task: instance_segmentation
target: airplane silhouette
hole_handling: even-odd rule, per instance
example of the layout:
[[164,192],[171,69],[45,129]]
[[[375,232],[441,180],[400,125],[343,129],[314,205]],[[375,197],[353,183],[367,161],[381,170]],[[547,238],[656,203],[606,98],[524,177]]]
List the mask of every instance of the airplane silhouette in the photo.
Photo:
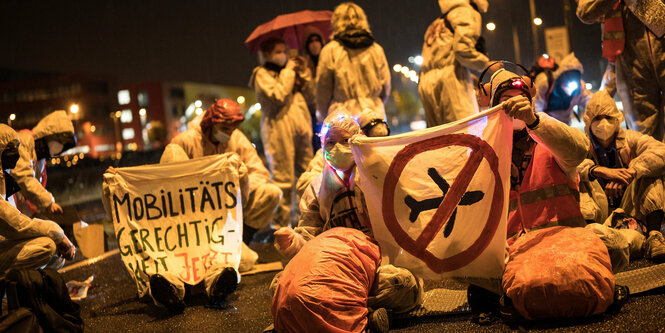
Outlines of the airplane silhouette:
[[[428,174],[441,190],[443,195],[439,197],[421,200],[419,201],[415,199],[410,195],[407,195],[404,200],[406,205],[411,209],[409,220],[414,224],[421,212],[439,208],[450,187],[448,183],[438,172],[435,168],[428,168]],[[458,204],[458,205],[466,206],[474,204],[483,199],[484,195],[483,191],[471,191],[465,193]],[[457,213],[457,207],[456,207],[444,229],[443,236],[448,237],[452,231]]]

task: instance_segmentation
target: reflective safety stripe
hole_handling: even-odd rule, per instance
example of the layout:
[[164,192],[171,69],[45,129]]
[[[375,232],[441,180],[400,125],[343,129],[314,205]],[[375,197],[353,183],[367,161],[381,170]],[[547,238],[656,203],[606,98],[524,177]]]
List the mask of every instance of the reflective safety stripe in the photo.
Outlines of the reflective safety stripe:
[[[546,187],[523,193],[520,194],[521,205],[527,205],[533,203],[550,199],[569,195],[573,195],[576,201],[579,202],[580,200],[580,196],[579,191],[571,188],[566,184],[559,184],[554,186]],[[509,211],[511,212],[517,210],[519,204],[517,199],[512,199],[509,204]]]
[[603,31],[603,40],[612,40],[625,39],[625,34],[623,30],[621,31]]

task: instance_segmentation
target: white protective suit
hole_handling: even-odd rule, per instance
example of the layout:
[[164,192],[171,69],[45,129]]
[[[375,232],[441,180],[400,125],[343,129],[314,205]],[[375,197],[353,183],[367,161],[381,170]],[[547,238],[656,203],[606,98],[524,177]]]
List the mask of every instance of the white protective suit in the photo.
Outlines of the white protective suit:
[[162,157],[174,155],[175,156],[180,153],[175,153],[173,148],[167,148],[173,144],[180,146],[189,158],[194,158],[230,152],[236,153],[247,168],[249,180],[249,198],[243,205],[243,221],[251,228],[258,229],[268,224],[274,213],[281,198],[281,191],[276,185],[269,183],[270,175],[251,143],[240,130],[236,129],[232,132],[230,140],[226,143],[214,144],[202,134],[200,123],[192,122],[189,129],[175,137],[167,147]]
[[[9,269],[40,268],[48,264],[54,268],[59,269],[64,261],[59,261],[55,255],[57,246],[66,236],[60,226],[54,222],[25,216],[13,205],[7,199],[5,195],[5,176],[0,176],[0,224],[0,277],[4,275]],[[17,133],[8,126],[0,123],[0,155],[9,143],[17,144],[19,140]]]
[[[628,215],[641,219],[651,212],[665,209],[665,189],[664,185],[665,175],[665,144],[654,139],[650,136],[631,130],[624,130],[617,126],[618,132],[615,141],[616,150],[622,167],[635,169],[636,174],[631,184],[626,187],[620,206]],[[594,176],[589,174],[591,168],[599,163],[592,147],[587,158],[578,168],[581,181],[580,188],[581,192],[581,208],[585,219],[603,223],[609,215],[608,206],[608,200],[603,189]],[[595,116],[602,115],[610,116],[617,125],[623,121],[623,115],[616,106],[613,100],[606,91],[598,91],[589,103],[584,117],[587,140],[591,142],[591,135],[590,126]]]
[[538,74],[535,79],[535,85],[537,93],[534,99],[535,112],[544,112],[564,123],[570,125],[575,105],[578,109],[577,114],[581,117],[592,94],[587,88],[584,80],[580,80],[579,87],[579,93],[572,97],[568,108],[564,109],[555,108],[551,109],[548,104],[553,96],[552,92],[556,85],[561,84],[559,79],[563,73],[573,70],[583,73],[583,67],[579,60],[575,57],[574,53],[570,53],[560,61],[558,69],[552,73],[551,85],[550,80],[545,72]]
[[[323,150],[319,149],[314,156],[308,165],[307,169],[299,177],[296,184],[296,192],[298,201],[299,203],[304,192],[312,181],[323,171],[325,164],[325,160],[323,154]],[[362,128],[369,124],[375,120],[383,120],[381,113],[371,109],[364,109],[357,118],[358,125]]]
[[274,224],[282,226],[290,225],[293,188],[297,176],[305,170],[313,155],[311,140],[312,134],[311,119],[305,98],[312,98],[313,88],[313,81],[308,69],[297,75],[302,82],[302,93],[295,88],[296,72],[290,69],[282,69],[279,73],[262,66],[257,66],[254,70],[250,79],[250,86],[255,89],[257,100],[261,105],[262,116],[261,123],[261,136],[269,166],[272,173],[272,181],[282,192],[282,198],[276,215]]
[[343,31],[321,49],[317,71],[316,90],[317,111],[322,120],[332,110],[342,106],[355,117],[363,110],[369,108],[381,113],[383,119],[385,119],[385,111],[384,104],[390,93],[391,82],[390,69],[382,47],[378,43],[374,42],[367,46],[373,39],[370,33],[365,31],[362,37],[347,36]]
[[71,121],[65,111],[56,111],[51,113],[39,121],[37,125],[31,131],[25,130],[19,132],[19,136],[21,144],[19,150],[21,157],[17,163],[16,167],[11,171],[11,174],[21,188],[20,195],[17,195],[17,206],[24,213],[29,213],[30,211],[24,199],[26,199],[36,206],[37,210],[42,210],[47,208],[55,201],[52,194],[45,189],[44,180],[46,164],[46,157],[39,158],[36,150],[35,141],[42,138],[53,135],[63,133],[74,133],[74,128]]
[[[623,104],[625,114],[630,116],[640,132],[650,135],[662,142],[665,138],[665,6],[662,1],[624,0],[620,6],[625,42],[624,51],[616,57],[616,86]],[[578,0],[577,15],[583,22],[589,24],[602,22],[617,2],[616,0]]]
[[[277,248],[281,255],[290,260],[302,247],[308,241],[325,231],[335,227],[344,227],[358,229],[372,237],[371,228],[366,206],[362,192],[356,184],[356,173],[352,172],[347,182],[343,181],[333,167],[325,161],[323,169],[307,186],[300,202],[300,213],[299,222],[290,246],[283,249],[276,244]],[[376,277],[368,299],[368,307],[375,309],[383,307],[398,313],[407,312],[422,302],[423,291],[422,282],[417,279],[407,269],[396,267],[392,265],[383,265],[378,268]],[[361,132],[357,124],[347,124],[347,131],[351,134]]]
[[[420,68],[420,78],[418,89],[425,112],[428,127],[436,126],[464,118],[478,112],[478,105],[471,76],[470,70],[481,71],[489,65],[488,57],[476,50],[475,45],[481,33],[481,19],[480,12],[487,12],[488,3],[484,0],[438,0],[443,16],[435,20],[428,28],[425,34],[422,52],[423,62]],[[476,4],[478,11],[472,7],[471,3]]]

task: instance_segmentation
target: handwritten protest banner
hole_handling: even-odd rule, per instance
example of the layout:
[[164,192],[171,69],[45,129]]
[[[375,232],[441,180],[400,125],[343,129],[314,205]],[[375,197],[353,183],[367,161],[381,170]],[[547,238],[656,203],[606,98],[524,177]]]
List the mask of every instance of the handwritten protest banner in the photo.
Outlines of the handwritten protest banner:
[[135,281],[140,297],[147,293],[150,274],[167,272],[176,274],[187,284],[193,285],[202,281],[208,268],[214,263],[220,263],[238,268],[242,241],[242,200],[239,170],[244,167],[236,155],[222,154],[175,163],[118,168],[116,174],[106,173],[104,177],[105,204],[111,215],[122,259]]

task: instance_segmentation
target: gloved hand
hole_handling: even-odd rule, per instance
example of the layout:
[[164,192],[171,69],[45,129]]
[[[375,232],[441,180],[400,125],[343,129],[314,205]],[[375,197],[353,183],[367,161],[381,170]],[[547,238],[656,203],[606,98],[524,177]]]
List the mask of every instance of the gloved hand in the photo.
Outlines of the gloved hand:
[[294,230],[288,227],[283,227],[273,233],[275,238],[274,243],[281,249],[287,249],[291,244],[295,235]]

